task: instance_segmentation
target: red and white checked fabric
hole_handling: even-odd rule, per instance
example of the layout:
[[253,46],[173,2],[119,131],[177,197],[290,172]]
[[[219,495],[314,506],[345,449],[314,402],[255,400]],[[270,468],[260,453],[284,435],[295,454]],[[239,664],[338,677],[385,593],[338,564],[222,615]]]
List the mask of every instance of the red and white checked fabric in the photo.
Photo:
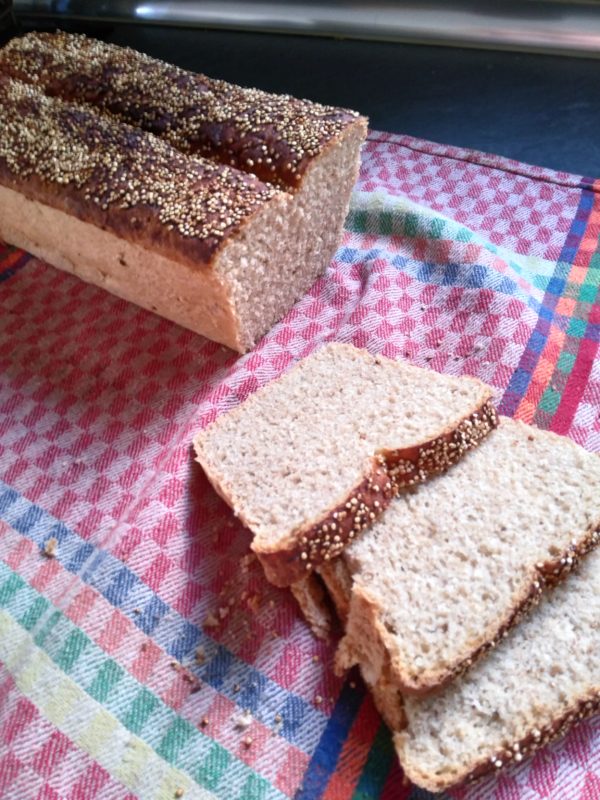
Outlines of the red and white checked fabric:
[[[0,272],[0,477],[10,503],[0,507],[0,562],[21,580],[15,598],[28,591],[31,605],[46,599],[88,642],[74,661],[47,648],[70,681],[90,693],[89,676],[102,655],[111,659],[112,669],[145,688],[163,711],[153,730],[136,733],[159,758],[190,776],[193,768],[161,739],[168,711],[230,753],[235,766],[210,789],[216,797],[381,798],[408,798],[398,768],[378,764],[378,721],[367,698],[356,712],[343,714],[345,686],[331,671],[332,646],[314,640],[288,594],[267,584],[255,561],[239,568],[250,538],[213,491],[192,457],[192,434],[327,340],[342,340],[443,372],[476,375],[494,386],[501,406],[519,402],[514,413],[531,421],[537,413],[590,450],[600,451],[600,384],[598,286],[598,193],[594,182],[496,157],[372,131],[364,152],[362,169],[344,239],[328,271],[249,355],[243,357],[33,259],[17,270]],[[22,675],[7,667],[0,674],[0,796],[8,798],[122,798],[140,793],[129,773],[117,770],[75,724],[61,728],[56,711],[31,700]],[[452,794],[465,800],[596,800],[600,795],[600,729],[597,717],[519,767]],[[259,686],[251,748],[245,748],[231,721],[249,701],[244,686]],[[54,524],[62,525],[58,558],[41,560],[38,545]],[[193,652],[202,634],[210,650],[206,675],[193,662]],[[255,796],[234,788],[245,779],[245,766],[265,784]],[[271,721],[284,705],[296,727],[273,734]],[[98,700],[125,727],[119,709],[130,701],[124,688],[122,698]],[[172,670],[174,656],[202,679],[202,690],[193,692],[188,673]],[[346,721],[337,744],[327,738],[338,715]],[[571,417],[566,409],[572,375],[579,379]],[[15,606],[15,619],[23,620],[31,607]],[[339,758],[329,763],[323,754],[340,747]],[[208,614],[216,614],[216,625],[202,629]],[[204,716],[212,720],[208,732],[200,727]],[[195,785],[211,784],[204,774]]]

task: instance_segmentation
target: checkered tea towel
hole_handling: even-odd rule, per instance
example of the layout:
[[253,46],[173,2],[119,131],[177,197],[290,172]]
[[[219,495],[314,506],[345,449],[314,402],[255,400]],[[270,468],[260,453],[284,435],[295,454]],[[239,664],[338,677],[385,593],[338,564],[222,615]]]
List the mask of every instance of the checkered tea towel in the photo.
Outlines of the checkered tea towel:
[[[359,679],[337,680],[331,669],[333,647],[313,638],[288,593],[270,586],[248,553],[250,538],[215,494],[191,455],[193,433],[327,340],[345,341],[440,372],[475,375],[495,387],[500,411],[569,436],[589,450],[600,451],[600,182],[405,137],[371,132],[342,244],[326,274],[250,354],[243,357],[9,247],[0,251],[0,797],[6,800],[97,800],[195,798],[230,800],[415,800],[428,795],[404,783],[387,733]],[[597,800],[600,796],[600,719],[594,718],[517,767],[449,795],[464,800]]]

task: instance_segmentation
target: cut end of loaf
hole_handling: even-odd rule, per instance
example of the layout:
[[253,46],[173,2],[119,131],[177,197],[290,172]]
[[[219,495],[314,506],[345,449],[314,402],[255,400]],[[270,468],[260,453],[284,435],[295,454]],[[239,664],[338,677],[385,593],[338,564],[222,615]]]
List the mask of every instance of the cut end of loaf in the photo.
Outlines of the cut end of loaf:
[[320,156],[309,165],[295,194],[285,196],[289,203],[270,203],[258,212],[240,235],[229,241],[218,259],[216,270],[228,292],[234,315],[238,320],[237,339],[234,346],[239,352],[246,352],[287,313],[297,300],[301,298],[328,266],[340,241],[353,185],[357,179],[360,162],[360,150],[366,135],[366,123],[360,117],[326,146]]

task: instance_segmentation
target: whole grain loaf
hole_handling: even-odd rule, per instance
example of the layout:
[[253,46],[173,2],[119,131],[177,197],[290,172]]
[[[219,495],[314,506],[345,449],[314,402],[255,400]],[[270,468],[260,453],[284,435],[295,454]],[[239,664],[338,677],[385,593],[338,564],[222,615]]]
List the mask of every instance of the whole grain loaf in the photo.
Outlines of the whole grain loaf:
[[[329,263],[339,241],[359,163],[359,151],[366,134],[366,120],[353,112],[234,86],[190,73],[132,51],[73,34],[32,34],[12,40],[0,53],[0,110],[2,129],[10,133],[0,152],[0,237],[116,294],[244,353],[299,299]],[[94,157],[105,172],[84,181],[81,168],[88,169]],[[140,189],[139,165],[145,159],[151,168]],[[171,182],[167,181],[167,160],[174,164]],[[160,151],[162,174],[155,161]],[[125,192],[128,183],[140,191]],[[40,160],[34,172],[27,167]]]

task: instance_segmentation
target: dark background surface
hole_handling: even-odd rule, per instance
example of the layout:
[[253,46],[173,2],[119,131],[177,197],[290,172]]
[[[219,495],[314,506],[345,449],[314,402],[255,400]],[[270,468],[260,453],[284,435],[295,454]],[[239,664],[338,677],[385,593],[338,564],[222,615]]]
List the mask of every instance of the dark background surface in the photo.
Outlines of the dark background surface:
[[128,45],[184,67],[241,84],[310,98],[318,101],[355,108],[369,116],[371,127],[500,154],[523,161],[592,177],[600,177],[600,61],[596,59],[417,45],[228,31],[128,25],[112,26],[69,23],[69,30],[80,30],[123,45]]

